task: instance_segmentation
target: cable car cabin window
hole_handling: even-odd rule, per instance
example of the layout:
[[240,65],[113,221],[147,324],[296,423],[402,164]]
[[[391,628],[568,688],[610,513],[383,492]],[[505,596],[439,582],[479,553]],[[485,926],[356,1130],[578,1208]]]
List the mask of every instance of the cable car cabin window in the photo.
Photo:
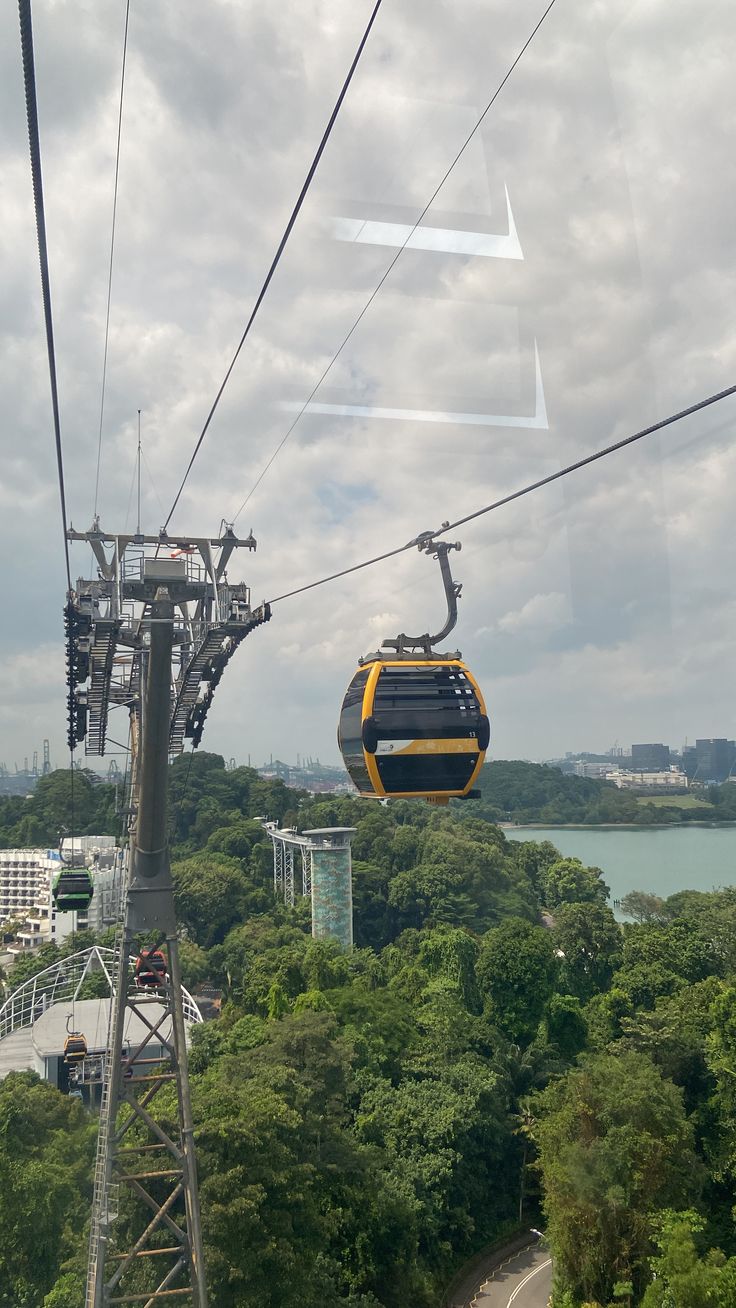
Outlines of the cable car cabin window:
[[372,712],[372,719],[378,739],[399,739],[411,736],[418,739],[450,739],[460,735],[475,736],[482,719],[482,710],[473,686],[463,670],[452,667],[425,668],[409,665],[405,668],[383,668],[377,683]]
[[91,886],[89,875],[85,873],[80,874],[76,873],[62,873],[58,885],[58,892],[66,896],[86,896],[90,894]]
[[163,953],[159,950],[152,951],[143,950],[136,961],[135,966],[135,979],[140,986],[156,987],[165,982],[167,971],[167,961]]
[[478,753],[474,751],[468,753],[437,756],[423,754],[411,755],[376,755],[376,762],[380,778],[387,795],[411,792],[436,791],[440,793],[448,791],[463,791],[470,781],[478,760]]
[[93,883],[88,871],[82,869],[77,871],[70,870],[59,873],[55,878],[52,890],[53,902],[58,909],[63,912],[79,909],[86,909],[93,896]]
[[358,790],[363,793],[372,793],[373,787],[365,765],[362,740],[362,722],[364,693],[369,674],[371,668],[363,668],[356,673],[348,688],[343,702],[338,729],[338,743],[347,771]]

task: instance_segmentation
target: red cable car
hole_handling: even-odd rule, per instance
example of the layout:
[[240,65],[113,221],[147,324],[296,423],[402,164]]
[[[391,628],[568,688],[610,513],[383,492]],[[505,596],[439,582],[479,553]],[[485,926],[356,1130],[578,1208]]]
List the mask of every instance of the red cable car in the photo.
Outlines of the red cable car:
[[160,950],[142,949],[135,963],[135,979],[138,985],[151,988],[157,987],[165,983],[167,975],[167,960],[165,954]]

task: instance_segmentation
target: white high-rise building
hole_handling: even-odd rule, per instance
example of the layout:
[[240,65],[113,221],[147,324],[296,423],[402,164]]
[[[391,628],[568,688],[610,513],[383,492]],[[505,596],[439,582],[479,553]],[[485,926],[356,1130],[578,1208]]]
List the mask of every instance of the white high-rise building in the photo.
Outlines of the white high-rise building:
[[0,924],[23,918],[35,907],[39,899],[50,886],[54,873],[60,867],[60,856],[57,851],[37,848],[0,849]]
[[116,849],[114,836],[80,836],[63,842],[62,849],[65,858],[82,856],[91,873],[94,893],[86,912],[57,912],[52,893],[54,877],[63,867],[61,854],[57,850],[39,849],[0,850],[0,924],[21,920],[23,924],[7,951],[14,959],[49,942],[60,944],[74,931],[88,929],[98,934],[118,919],[121,898],[123,851]]

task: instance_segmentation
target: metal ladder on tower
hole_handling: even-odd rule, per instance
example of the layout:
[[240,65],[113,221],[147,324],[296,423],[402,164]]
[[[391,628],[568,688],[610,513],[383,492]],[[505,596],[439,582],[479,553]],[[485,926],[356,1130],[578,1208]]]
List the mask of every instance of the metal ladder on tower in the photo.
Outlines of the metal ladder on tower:
[[[122,912],[117,925],[112,964],[113,990],[111,996],[100,1111],[94,1179],[92,1217],[90,1231],[90,1266],[102,1267],[103,1261],[95,1257],[100,1243],[107,1239],[109,1225],[118,1217],[117,1200],[120,1186],[111,1180],[112,1164],[110,1149],[118,1102],[117,1087],[108,1075],[120,1037],[119,1027],[121,1007],[116,1001],[119,992],[127,990],[129,960],[125,943]],[[86,1289],[85,1308],[95,1308],[97,1291],[94,1279],[89,1277]]]

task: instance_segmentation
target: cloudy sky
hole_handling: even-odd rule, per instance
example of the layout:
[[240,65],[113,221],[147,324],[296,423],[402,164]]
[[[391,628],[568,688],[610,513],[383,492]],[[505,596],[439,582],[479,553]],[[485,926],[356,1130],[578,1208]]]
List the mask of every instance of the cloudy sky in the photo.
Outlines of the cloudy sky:
[[[256,535],[259,552],[240,561],[255,600],[270,597],[436,527],[736,381],[735,112],[736,13],[730,0],[559,0],[326,381],[235,525]],[[258,290],[369,14],[373,0],[132,1],[99,505],[106,530],[135,525],[131,495],[138,407],[143,411],[143,526],[160,527]],[[736,402],[731,400],[464,529],[454,571],[464,585],[456,643],[479,676],[489,703],[495,756],[545,758],[573,749],[734,733]],[[283,262],[219,408],[171,527],[202,535],[231,520],[542,12],[541,0],[386,0]],[[5,5],[0,16],[0,130],[2,463],[0,470],[3,687],[0,702],[0,762],[20,761],[50,737],[53,762],[64,763],[63,562],[16,12]],[[68,502],[74,526],[89,527],[93,510],[124,0],[36,0],[34,8],[38,91]],[[273,620],[244,643],[216,694],[203,745],[243,761],[311,754],[336,762],[335,721],[356,658],[396,631],[433,628],[444,612],[436,565],[414,552],[275,607]],[[88,570],[89,551],[75,546],[72,572]]]

